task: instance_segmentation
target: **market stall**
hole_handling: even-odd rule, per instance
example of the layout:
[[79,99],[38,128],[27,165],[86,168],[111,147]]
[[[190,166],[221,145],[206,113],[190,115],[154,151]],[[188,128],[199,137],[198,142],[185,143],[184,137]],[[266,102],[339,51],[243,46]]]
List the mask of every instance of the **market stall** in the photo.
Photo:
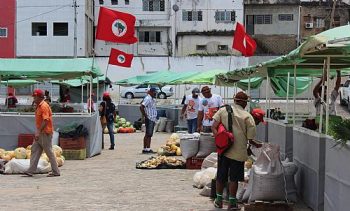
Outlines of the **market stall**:
[[[6,81],[17,79],[21,79],[43,81],[77,79],[82,79],[89,78],[90,85],[88,90],[91,97],[92,87],[92,79],[101,76],[100,69],[94,64],[93,59],[0,59],[0,76],[1,80]],[[79,124],[83,124],[89,131],[89,135],[86,139],[87,153],[87,158],[100,153],[102,148],[102,144],[101,140],[102,134],[102,129],[99,123],[98,113],[86,113],[80,104],[73,104],[63,103],[57,105],[60,109],[55,108],[52,104],[54,126],[56,129],[62,125],[69,123],[75,122]],[[4,112],[0,112],[1,135],[0,148],[13,149],[17,147],[18,135],[22,133],[27,133],[34,134],[34,113],[31,105],[28,105],[26,109],[20,108]],[[61,113],[63,108],[63,113]]]

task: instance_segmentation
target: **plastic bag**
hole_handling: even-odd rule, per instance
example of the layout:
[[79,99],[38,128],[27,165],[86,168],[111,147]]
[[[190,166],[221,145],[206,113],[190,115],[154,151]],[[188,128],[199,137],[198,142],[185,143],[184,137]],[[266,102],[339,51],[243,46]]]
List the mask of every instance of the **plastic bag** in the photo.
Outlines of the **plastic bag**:
[[201,169],[202,170],[204,170],[210,167],[218,168],[217,167],[217,160],[218,156],[216,152],[214,152],[212,153],[205,158],[202,164]]
[[195,174],[193,179],[194,181],[194,186],[200,189],[209,184],[211,184],[212,179],[214,179],[216,178],[216,174],[217,170],[216,168],[211,167],[199,172],[198,172]]
[[[15,159],[15,158],[6,163],[5,168],[5,174],[19,174],[23,173],[28,170],[28,169],[30,165],[30,160],[28,159]],[[38,163],[37,169],[35,173],[47,173],[51,171],[51,166],[47,161],[40,159]]]
[[199,147],[199,139],[195,138],[191,139],[180,139],[180,147],[182,154],[182,156],[186,159],[190,158],[196,155],[198,151]]

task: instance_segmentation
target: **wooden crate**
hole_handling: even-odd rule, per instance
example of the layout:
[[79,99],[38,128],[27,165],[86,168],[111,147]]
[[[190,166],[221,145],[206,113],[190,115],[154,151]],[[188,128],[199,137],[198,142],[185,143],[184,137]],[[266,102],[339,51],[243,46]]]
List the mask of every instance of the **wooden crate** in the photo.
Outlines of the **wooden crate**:
[[35,136],[34,134],[19,134],[18,137],[18,147],[22,147],[26,148],[27,146],[32,145],[34,140]]
[[244,205],[244,211],[293,211],[293,204],[280,201],[271,202],[263,201],[255,201]]
[[81,149],[79,150],[63,150],[63,151],[62,155],[64,156],[66,160],[84,160],[86,157],[86,149]]
[[201,166],[205,158],[202,158],[192,157],[187,159],[186,160],[186,169],[201,169]]
[[62,149],[73,150],[78,150],[86,148],[86,144],[85,139],[84,137],[70,138],[61,138],[60,136],[59,140],[59,144]]

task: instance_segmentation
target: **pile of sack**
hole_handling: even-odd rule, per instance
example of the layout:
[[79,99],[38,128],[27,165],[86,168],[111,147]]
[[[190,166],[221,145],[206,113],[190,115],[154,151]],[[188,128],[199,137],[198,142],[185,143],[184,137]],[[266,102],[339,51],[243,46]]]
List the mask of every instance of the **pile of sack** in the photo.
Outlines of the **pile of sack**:
[[192,134],[180,134],[180,146],[182,154],[182,156],[186,159],[193,157],[204,158],[211,154],[212,152],[216,152],[216,147],[214,138],[212,134],[210,133],[194,133]]

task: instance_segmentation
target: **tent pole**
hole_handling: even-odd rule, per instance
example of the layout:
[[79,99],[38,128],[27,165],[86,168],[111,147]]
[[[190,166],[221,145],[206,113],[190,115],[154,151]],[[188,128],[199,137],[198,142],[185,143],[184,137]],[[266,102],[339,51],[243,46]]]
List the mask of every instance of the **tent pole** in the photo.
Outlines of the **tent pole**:
[[[269,117],[270,117],[271,99],[269,92],[270,91],[267,92],[268,98],[267,96],[268,103],[267,101],[268,105],[269,113]],[[269,90],[270,82],[270,77],[266,78],[268,79],[268,83],[269,85],[267,89]]]
[[320,117],[319,129],[319,133],[322,133],[323,121],[323,106],[322,102],[324,98],[324,82],[325,84],[324,78],[326,67],[326,60],[324,60],[323,72],[322,77],[322,82],[321,97],[320,95],[321,99],[321,102]]
[[6,102],[7,112],[9,110],[8,105],[9,101],[8,103],[8,93],[9,95],[8,90],[8,85],[9,87],[8,83],[8,79],[7,78],[7,83],[6,96]]
[[96,103],[97,103],[99,95],[99,78],[97,75],[97,81],[96,94]]
[[[107,64],[106,73],[106,79],[108,75],[109,64]],[[105,93],[107,90],[106,85],[103,86],[105,86],[104,89]]]
[[[93,83],[93,79],[91,74],[90,77],[90,86],[89,95],[90,101],[92,101],[92,97]],[[91,111],[92,113],[91,109],[89,109],[90,111],[89,112],[91,116]]]
[[118,100],[118,105],[120,105],[121,98],[120,93],[121,93],[120,90],[120,88],[121,90],[120,85],[118,85],[118,93],[119,91],[118,97],[119,95]]
[[328,56],[327,59],[327,85],[326,102],[326,128],[325,132],[327,136],[328,134],[329,117],[329,103],[330,89],[329,84],[330,86],[329,82],[330,78],[330,56]]
[[84,86],[82,78],[81,80],[81,102],[83,105],[83,91],[84,89],[83,88]]
[[[248,95],[251,99],[251,81],[250,79],[251,77],[249,73],[248,84]],[[251,109],[250,108],[251,104],[249,100],[248,103],[247,109],[249,113]]]
[[264,85],[266,85],[265,90],[265,108],[266,116],[268,113],[268,104],[267,106],[268,98],[268,92],[269,82],[269,78],[267,74],[266,80],[266,84]]
[[296,90],[296,64],[294,64],[294,83],[293,98],[293,102],[294,100],[293,105],[293,126],[295,126],[295,121],[296,105],[296,93],[297,95]]
[[289,94],[290,78],[290,72],[288,72],[287,81],[287,85],[286,100],[286,112],[285,121],[288,122],[288,116],[289,112],[288,108],[289,100]]

